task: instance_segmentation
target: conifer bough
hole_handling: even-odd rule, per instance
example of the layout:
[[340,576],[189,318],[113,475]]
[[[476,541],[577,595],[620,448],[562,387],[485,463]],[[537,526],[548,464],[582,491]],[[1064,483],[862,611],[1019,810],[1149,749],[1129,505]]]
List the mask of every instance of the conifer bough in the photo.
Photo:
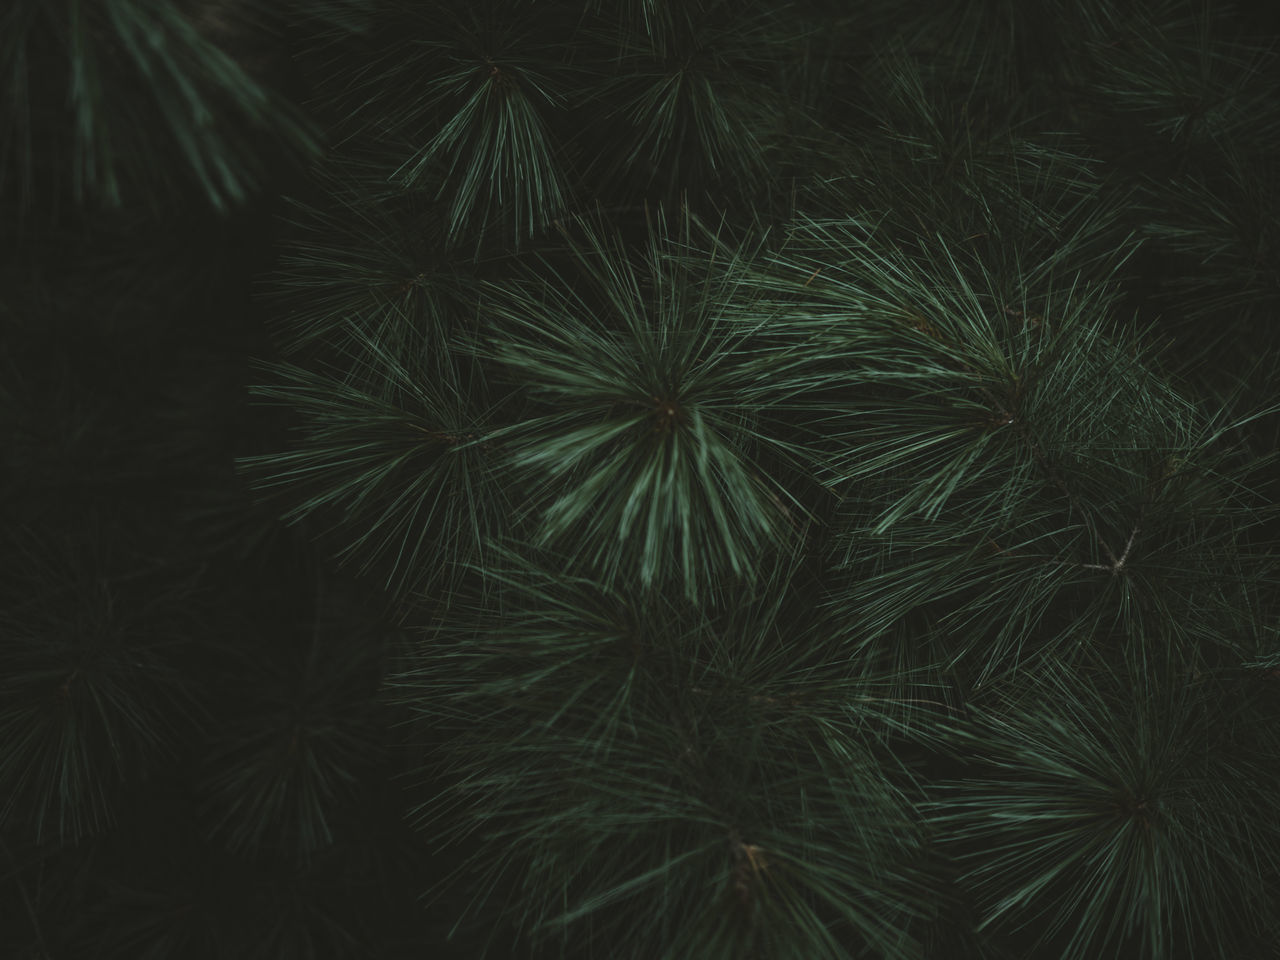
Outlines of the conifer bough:
[[[1276,456],[1258,448],[1256,395],[1199,394],[1174,372],[1199,346],[1147,311],[1142,244],[1200,250],[1184,230],[1212,218],[1222,181],[1189,179],[1167,224],[1099,135],[1113,131],[1094,94],[1122,83],[1121,107],[1149,118],[1140,136],[1188,138],[1179,100],[1145,87],[1162,69],[1151,50],[1129,70],[1100,36],[1139,29],[1147,18],[1055,6],[1053,20],[1088,56],[995,69],[967,44],[989,8],[952,37],[868,16],[864,66],[822,108],[845,116],[812,158],[786,139],[776,100],[734,98],[729,81],[783,86],[812,36],[756,5],[736,16],[717,3],[539,3],[504,21],[493,3],[439,15],[440,31],[420,51],[381,59],[328,100],[343,125],[386,143],[381,178],[286,260],[282,362],[258,390],[298,415],[295,447],[245,464],[291,503],[290,518],[324,517],[343,557],[360,557],[411,614],[413,641],[386,686],[425,740],[417,828],[448,848],[457,866],[433,893],[459,908],[454,935],[499,951],[512,939],[563,956],[714,958],[1211,957],[1259,956],[1274,928],[1280,837],[1268,805],[1277,784],[1275,546],[1275,508],[1261,491]],[[1164,7],[1173,34],[1216,69],[1262,72],[1265,56],[1242,66]],[[1223,253],[1249,309],[1266,311],[1266,260]],[[1188,318],[1236,303],[1229,283],[1187,292]],[[1232,127],[1243,93],[1231,78],[1206,83],[1230,101],[1201,119]],[[419,101],[395,79],[421,66],[433,72]],[[625,209],[588,211],[604,177]],[[616,137],[583,138],[574,121],[603,121]],[[777,167],[798,171],[784,213]],[[1049,135],[1038,110],[1051,108],[1067,132]],[[463,234],[477,242],[471,261],[453,255]],[[518,241],[487,227],[512,216]],[[582,72],[580,92],[550,82]],[[360,247],[344,259],[338,230]]]

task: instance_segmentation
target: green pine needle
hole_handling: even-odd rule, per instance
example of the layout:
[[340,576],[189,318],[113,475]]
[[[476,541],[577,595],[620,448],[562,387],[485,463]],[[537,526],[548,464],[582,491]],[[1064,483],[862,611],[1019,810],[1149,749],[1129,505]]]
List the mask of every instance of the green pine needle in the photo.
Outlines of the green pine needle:
[[992,696],[978,714],[969,744],[982,770],[964,782],[944,785],[933,808],[933,822],[967,871],[961,881],[982,899],[982,924],[1025,929],[1038,949],[1069,960],[1106,955],[1238,957],[1236,946],[1268,911],[1264,879],[1277,865],[1274,819],[1251,801],[1261,782],[1274,783],[1274,770],[1216,737],[1237,707],[1213,691],[1158,672],[1126,681],[1123,670],[1115,683],[1055,667],[1035,682]]
[[[20,206],[66,191],[77,202],[119,207],[146,194],[162,202],[194,185],[214,209],[224,213],[242,204],[263,181],[266,168],[262,146],[268,140],[294,160],[311,156],[318,149],[314,130],[308,120],[201,33],[182,6],[163,0],[53,0],[17,0],[0,15],[0,62],[5,63],[7,99],[0,149],[0,182],[15,178]],[[64,90],[69,110],[54,117],[33,104],[34,90]]]
[[791,541],[800,529],[804,511],[779,474],[793,459],[791,445],[761,428],[760,415],[776,395],[772,362],[752,340],[773,322],[774,308],[763,303],[754,316],[732,301],[741,281],[741,253],[686,253],[693,225],[688,219],[673,233],[660,213],[642,256],[633,262],[623,248],[585,221],[568,266],[540,257],[541,275],[528,270],[517,282],[487,285],[481,307],[488,332],[476,346],[479,356],[500,364],[530,398],[528,416],[487,436],[503,453],[514,483],[526,494],[522,509],[536,523],[536,544],[568,547],[574,557],[589,558],[608,583],[633,578],[648,588],[658,583],[664,571],[674,569],[690,596],[726,578],[750,578],[760,557]]
[[920,836],[907,799],[912,780],[904,765],[878,744],[897,723],[897,708],[860,664],[839,655],[839,642],[808,604],[794,563],[773,565],[757,591],[740,593],[719,617],[690,604],[562,575],[556,556],[535,561],[511,548],[485,574],[502,586],[472,610],[459,603],[392,681],[392,689],[416,710],[439,749],[437,774],[449,785],[419,810],[419,827],[448,843],[480,844],[458,876],[442,878],[440,888],[475,882],[474,911],[510,890],[521,893],[502,907],[516,927],[538,940],[585,942],[620,956],[682,955],[852,958],[862,943],[891,958],[914,956],[913,924],[929,912]]
[[351,330],[360,360],[374,369],[366,378],[381,384],[377,389],[348,381],[334,371],[312,371],[289,363],[259,364],[264,382],[252,388],[255,396],[293,407],[303,415],[298,441],[291,449],[242,458],[238,463],[260,490],[284,490],[289,503],[284,519],[324,518],[340,546],[338,557],[382,578],[388,590],[401,597],[451,582],[461,568],[505,522],[504,491],[494,484],[489,453],[482,439],[488,429],[488,414],[474,407],[476,399],[461,388],[457,368],[447,369],[436,354],[442,345],[426,333],[416,336],[406,326],[399,342]]
[[41,842],[72,843],[101,833],[114,825],[122,785],[146,776],[175,753],[175,735],[202,709],[176,668],[175,649],[192,637],[190,584],[160,580],[91,524],[76,531],[74,537],[21,524],[5,532],[4,592],[0,597],[0,719],[0,826]]
[[475,241],[478,252],[488,232],[497,224],[517,247],[564,213],[569,201],[568,173],[559,140],[569,94],[582,80],[565,57],[565,36],[552,30],[545,12],[535,4],[453,2],[422,5],[389,0],[381,11],[368,58],[345,85],[329,90],[329,77],[321,77],[322,101],[341,116],[338,124],[348,133],[342,142],[373,137],[406,145],[404,157],[388,173],[389,181],[442,202],[447,208],[446,240],[451,247]]

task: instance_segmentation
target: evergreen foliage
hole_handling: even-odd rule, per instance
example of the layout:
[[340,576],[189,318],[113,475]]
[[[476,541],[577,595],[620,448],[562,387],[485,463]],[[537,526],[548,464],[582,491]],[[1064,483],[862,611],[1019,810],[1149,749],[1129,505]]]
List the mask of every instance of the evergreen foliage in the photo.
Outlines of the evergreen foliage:
[[[912,770],[887,744],[914,732],[886,707],[884,680],[846,653],[830,624],[795,602],[804,593],[741,591],[719,615],[679,596],[657,598],[562,574],[566,558],[508,552],[484,575],[499,579],[498,600],[460,609],[417,649],[395,684],[403,701],[447,730],[439,760],[447,789],[418,808],[419,820],[458,842],[483,830],[477,855],[488,865],[474,907],[501,890],[515,927],[544,938],[577,929],[587,948],[618,955],[779,956],[841,955],[850,937],[892,957],[913,955],[901,931],[930,901],[921,824],[911,808]],[[789,564],[771,570],[770,581],[801,584],[804,572]],[[643,911],[616,909],[635,898],[651,905]]]
[[161,203],[197,192],[219,210],[244,202],[264,177],[267,157],[262,148],[263,137],[274,137],[287,152],[310,154],[318,148],[312,127],[288,100],[270,93],[237,59],[219,47],[200,18],[200,5],[162,0],[105,0],[99,4],[74,0],[15,0],[0,17],[0,57],[7,91],[0,173],[7,200],[20,210],[67,195],[73,203],[101,203],[114,208],[137,202]]
[[751,576],[757,559],[785,541],[799,524],[784,499],[800,506],[776,478],[792,445],[769,433],[760,414],[781,399],[786,388],[769,345],[756,342],[777,318],[767,303],[753,317],[748,310],[739,251],[712,251],[701,264],[681,252],[692,229],[687,220],[673,235],[660,214],[640,262],[633,267],[619,243],[607,241],[587,224],[571,272],[544,258],[525,273],[481,290],[481,323],[484,333],[474,353],[498,366],[529,401],[516,423],[487,432],[487,440],[501,449],[503,475],[525,492],[534,521],[533,545],[566,545],[572,562],[586,559],[608,584],[624,578],[651,587],[664,571],[675,574],[689,596],[732,577]]
[[1225,732],[1251,723],[1252,703],[1223,701],[1221,688],[1164,671],[1158,657],[1133,670],[1085,662],[1070,669],[1058,664],[1031,680],[1004,689],[992,697],[964,737],[972,740],[976,776],[941,785],[932,818],[966,869],[960,883],[972,888],[983,906],[982,925],[1002,923],[1028,930],[1034,951],[1067,957],[1192,955],[1231,957],[1249,953],[1219,931],[1257,929],[1256,917],[1268,913],[1274,898],[1262,878],[1275,875],[1275,822],[1258,803],[1275,779],[1274,766]]
[[1263,960],[1280,957],[1280,473],[1277,52],[1275,19],[1198,0],[843,4],[818,0],[288,0],[262,11],[247,0],[15,0],[0,13],[0,430],[0,953],[17,958],[670,958],[674,960]]

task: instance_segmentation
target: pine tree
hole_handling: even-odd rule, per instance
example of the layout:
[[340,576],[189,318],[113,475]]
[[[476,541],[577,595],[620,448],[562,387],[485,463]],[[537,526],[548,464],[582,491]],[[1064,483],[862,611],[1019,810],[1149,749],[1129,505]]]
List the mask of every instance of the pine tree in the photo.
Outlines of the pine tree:
[[329,0],[256,13],[235,0],[21,1],[1,16],[0,180],[9,256],[0,293],[4,548],[0,549],[0,937],[18,957],[393,957],[970,960],[1276,958],[1280,896],[1280,624],[1278,620],[1275,169],[1275,25],[1199,1],[840,5],[819,0]]

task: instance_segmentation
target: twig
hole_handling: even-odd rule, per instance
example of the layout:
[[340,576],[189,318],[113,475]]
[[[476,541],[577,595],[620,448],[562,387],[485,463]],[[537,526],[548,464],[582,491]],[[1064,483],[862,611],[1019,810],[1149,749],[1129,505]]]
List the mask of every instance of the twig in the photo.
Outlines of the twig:
[[736,827],[731,827],[729,833],[730,846],[735,865],[732,874],[734,892],[741,904],[746,907],[750,902],[752,882],[767,871],[768,865],[762,848],[758,845],[744,843]]
[[1108,549],[1107,553],[1112,556],[1113,563],[1109,566],[1097,564],[1082,564],[1084,568],[1090,569],[1109,570],[1113,575],[1117,575],[1121,572],[1128,557],[1133,543],[1140,528],[1140,524],[1135,524],[1126,544],[1126,545],[1123,553],[1117,561]]
[[[411,423],[407,425],[413,430],[424,435],[433,441],[453,447],[471,443],[481,438],[482,434],[473,432],[462,433],[447,431],[433,430],[419,423]],[[491,442],[487,440],[482,440],[478,445],[481,450],[491,450]]]

